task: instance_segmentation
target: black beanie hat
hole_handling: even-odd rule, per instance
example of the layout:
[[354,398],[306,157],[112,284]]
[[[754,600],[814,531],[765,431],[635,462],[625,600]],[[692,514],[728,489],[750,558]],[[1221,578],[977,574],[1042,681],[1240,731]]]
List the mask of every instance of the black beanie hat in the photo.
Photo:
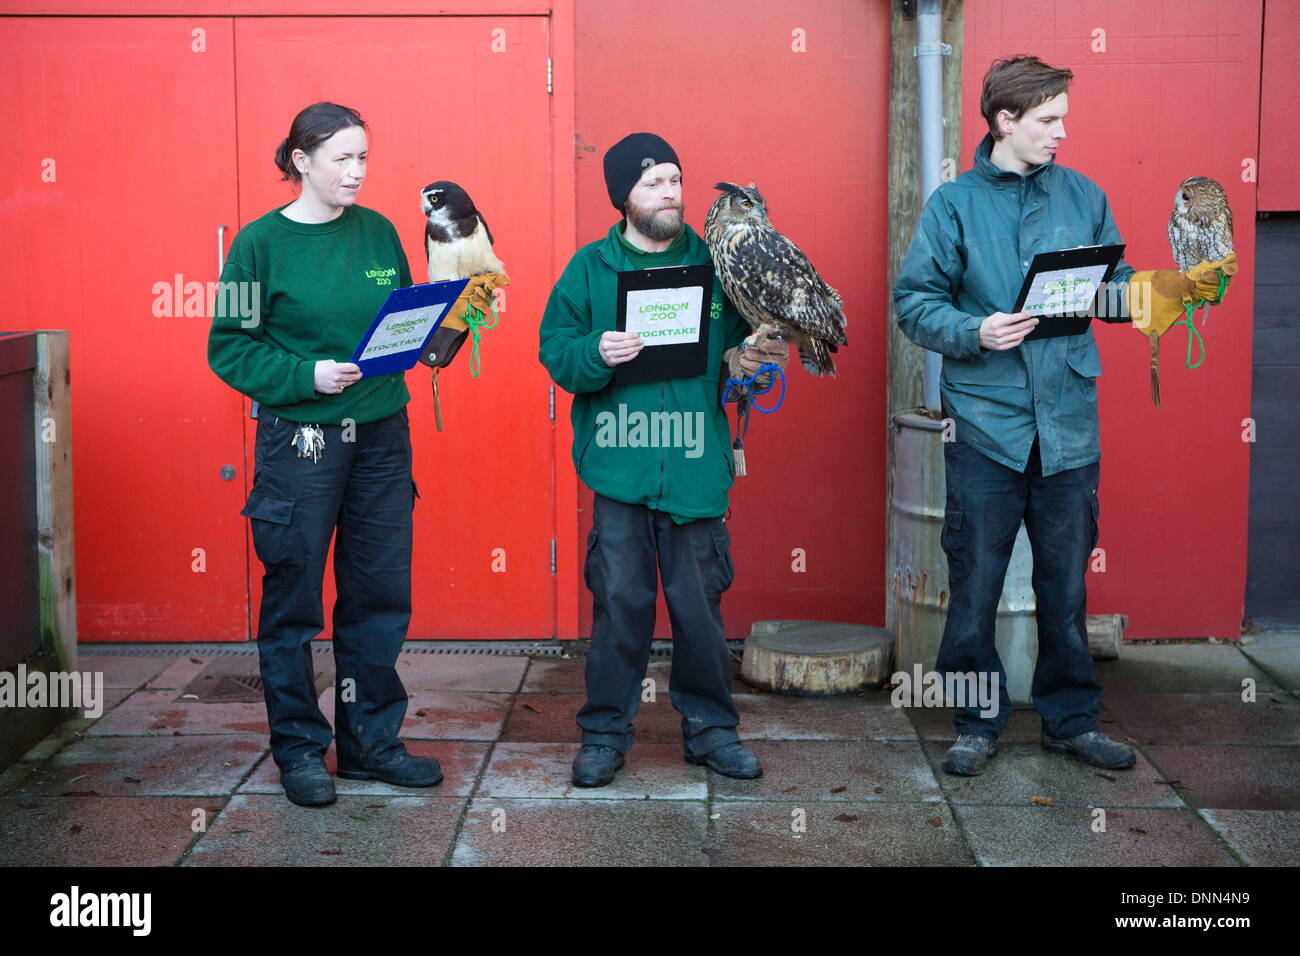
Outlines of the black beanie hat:
[[671,163],[681,167],[677,154],[667,142],[655,134],[642,132],[627,135],[608,150],[604,157],[604,173],[610,200],[616,209],[621,213],[628,196],[647,168],[663,163]]

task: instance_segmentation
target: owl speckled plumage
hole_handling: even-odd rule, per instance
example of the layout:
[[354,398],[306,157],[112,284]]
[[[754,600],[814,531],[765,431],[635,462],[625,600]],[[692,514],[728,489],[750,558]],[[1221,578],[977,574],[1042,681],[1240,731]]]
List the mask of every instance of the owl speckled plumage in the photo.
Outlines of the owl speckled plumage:
[[721,191],[705,219],[704,236],[725,292],[755,332],[775,332],[799,348],[801,365],[812,375],[836,374],[831,353],[847,343],[841,297],[817,272],[803,251],[770,224],[765,201],[753,183],[746,187],[721,181],[714,187]]
[[1215,180],[1201,176],[1192,176],[1181,184],[1174,197],[1175,208],[1169,219],[1168,232],[1172,253],[1178,270],[1186,271],[1202,261],[1217,262],[1233,251],[1232,216],[1224,188]]

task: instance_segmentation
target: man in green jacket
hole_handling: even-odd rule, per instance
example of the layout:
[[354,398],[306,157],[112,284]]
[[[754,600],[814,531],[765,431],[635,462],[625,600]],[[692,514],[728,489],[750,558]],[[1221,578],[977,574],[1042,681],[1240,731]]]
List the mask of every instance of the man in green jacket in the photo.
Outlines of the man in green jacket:
[[[653,633],[659,574],[672,623],[674,649],[669,696],[682,718],[685,760],[740,779],[761,776],[760,760],[739,741],[720,602],[734,575],[724,517],[734,473],[727,420],[718,398],[725,362],[733,374],[757,372],[760,360],[736,348],[751,332],[714,277],[709,311],[708,370],[704,375],[631,384],[614,384],[615,366],[634,360],[646,343],[634,333],[616,331],[618,272],[711,262],[708,246],[683,220],[680,161],[670,145],[653,133],[633,133],[611,147],[603,161],[610,202],[625,216],[603,239],[578,249],[551,293],[540,327],[540,359],[559,386],[573,394],[574,465],[581,479],[595,492],[593,522],[583,573],[593,596],[593,629],[586,669],[587,702],[577,715],[583,742],[572,769],[576,786],[599,787],[611,782],[635,739],[632,721],[638,709]],[[784,367],[788,346],[767,344],[764,357]]]
[[[1052,68],[1033,56],[995,62],[985,78],[980,108],[991,129],[976,151],[974,168],[938,188],[927,202],[894,289],[897,322],[911,341],[943,355],[941,393],[944,416],[954,421],[956,441],[944,443],[947,502],[941,543],[948,560],[950,600],[936,671],[999,678],[1000,702],[994,717],[974,701],[958,708],[954,722],[959,737],[942,762],[947,773],[980,774],[1010,714],[1006,676],[994,644],[997,607],[1018,527],[1023,519],[1032,545],[1039,649],[1031,693],[1042,722],[1042,747],[1109,769],[1130,769],[1136,760],[1131,747],[1108,739],[1098,728],[1101,695],[1087,643],[1085,571],[1098,536],[1099,435],[1095,380],[1101,371],[1094,333],[1023,340],[1039,321],[1023,312],[1007,315],[1036,253],[1122,242],[1103,190],[1082,175],[1054,162],[1063,139],[1070,71]],[[1128,323],[1126,283],[1134,270],[1121,260],[1098,318]]]

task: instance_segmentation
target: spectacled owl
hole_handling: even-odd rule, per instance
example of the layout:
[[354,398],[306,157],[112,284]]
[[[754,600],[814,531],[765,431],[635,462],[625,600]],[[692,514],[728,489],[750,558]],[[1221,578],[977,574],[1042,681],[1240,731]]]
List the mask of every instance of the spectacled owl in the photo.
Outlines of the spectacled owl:
[[427,221],[425,242],[429,282],[466,278],[487,273],[505,275],[505,270],[493,251],[493,239],[485,220],[465,190],[453,181],[437,181],[421,190],[421,206]]
[[1232,216],[1224,188],[1215,180],[1201,176],[1193,176],[1182,182],[1174,197],[1174,210],[1169,219],[1168,232],[1172,253],[1178,269],[1185,272],[1202,261],[1217,262],[1233,251]]
[[813,376],[837,373],[830,353],[847,344],[841,296],[820,276],[800,247],[772,227],[764,198],[753,183],[746,187],[722,181],[714,187],[721,191],[705,219],[704,235],[725,292],[756,333],[774,332],[798,347],[801,365]]

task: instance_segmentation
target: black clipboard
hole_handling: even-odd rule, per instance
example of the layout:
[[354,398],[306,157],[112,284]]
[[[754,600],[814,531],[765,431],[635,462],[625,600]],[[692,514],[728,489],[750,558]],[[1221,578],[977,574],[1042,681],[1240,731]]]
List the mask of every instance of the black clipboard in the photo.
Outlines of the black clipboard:
[[1100,280],[1091,308],[1083,316],[1074,313],[1056,314],[1048,313],[1038,314],[1040,322],[1022,341],[1068,335],[1077,335],[1086,332],[1097,309],[1097,301],[1105,285],[1111,278],[1125,250],[1125,244],[1088,246],[1037,254],[1032,261],[1011,313],[1022,311],[1038,273],[1105,265],[1105,271]]
[[696,342],[662,345],[647,344],[633,360],[615,366],[614,384],[629,384],[703,375],[708,371],[709,337],[714,269],[711,263],[699,265],[663,267],[619,272],[617,286],[617,331],[626,331],[628,294],[637,291],[694,287],[701,287],[699,336]]

